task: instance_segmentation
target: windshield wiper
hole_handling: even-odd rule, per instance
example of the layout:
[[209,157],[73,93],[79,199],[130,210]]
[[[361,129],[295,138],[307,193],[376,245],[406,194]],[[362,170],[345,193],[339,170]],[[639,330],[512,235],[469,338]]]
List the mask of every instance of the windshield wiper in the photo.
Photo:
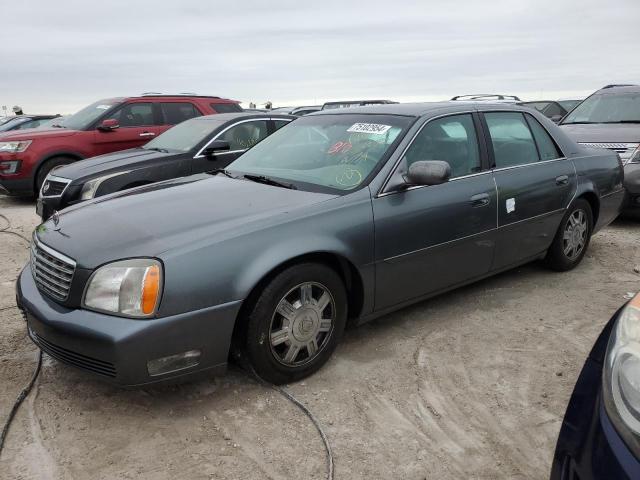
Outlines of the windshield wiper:
[[169,153],[169,150],[162,148],[156,147],[152,147],[150,148],[146,148],[144,149],[155,151],[162,153]]
[[284,182],[279,181],[269,177],[262,175],[244,174],[243,178],[259,183],[276,186],[293,190],[297,190],[296,186],[290,183]]
[[594,124],[601,123],[601,122],[583,121],[577,121],[573,122],[563,122],[562,125],[579,124]]
[[611,121],[603,122],[601,123],[610,124],[639,124],[640,122],[640,120],[621,120],[617,121]]
[[66,128],[65,126],[58,124],[52,124],[51,126],[55,128]]
[[216,169],[206,172],[212,175],[222,174],[230,178],[236,179],[238,177],[230,173],[228,170],[219,168],[221,169]]

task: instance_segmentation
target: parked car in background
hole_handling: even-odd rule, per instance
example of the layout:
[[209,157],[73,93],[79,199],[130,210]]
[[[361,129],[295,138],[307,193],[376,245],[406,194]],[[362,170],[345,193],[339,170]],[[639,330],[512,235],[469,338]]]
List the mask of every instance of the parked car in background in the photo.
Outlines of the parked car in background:
[[8,132],[0,134],[0,189],[11,195],[36,195],[48,173],[54,168],[85,158],[143,145],[173,125],[194,117],[203,115],[241,111],[237,101],[208,96],[152,94],[137,97],[117,98],[101,100],[66,118],[58,129]]
[[63,125],[64,121],[69,116],[58,116],[48,120],[41,121],[37,128],[40,129],[48,129],[61,127]]
[[522,102],[521,104],[537,110],[556,123],[560,122],[564,116],[578,104],[580,103],[580,100],[567,100],[561,101],[545,100]]
[[247,150],[281,127],[293,120],[294,116],[271,114],[255,114],[242,112],[196,117],[185,121],[166,131],[143,146],[79,161],[57,168],[49,173],[44,182],[37,201],[36,211],[45,221],[53,212],[78,203],[118,191],[173,178],[224,168]]
[[450,100],[453,101],[478,102],[479,101],[497,103],[516,103],[520,102],[519,97],[513,95],[491,94],[470,94],[468,95],[463,95],[455,96]]
[[557,270],[569,270],[581,262],[592,234],[616,218],[623,197],[622,172],[616,153],[579,147],[538,111],[519,106],[445,102],[433,104],[398,104],[326,111],[300,117],[257,144],[222,171],[160,182],[70,207],[39,226],[34,233],[30,266],[18,276],[17,299],[27,318],[29,335],[40,348],[56,358],[120,384],[141,385],[199,372],[219,373],[225,370],[230,347],[266,381],[284,384],[310,375],[327,361],[340,339],[347,321],[362,322],[445,291],[537,259]]
[[17,130],[23,130],[33,128],[37,128],[47,121],[54,120],[61,116],[57,115],[25,115],[6,117],[0,118],[0,133]]
[[600,334],[585,363],[577,381],[562,423],[552,464],[551,480],[631,480],[640,478],[640,294],[638,294],[614,315]]
[[297,107],[291,110],[290,114],[293,115],[297,116],[301,116],[309,114],[318,111],[322,110],[322,106],[300,106],[302,107]]
[[564,132],[577,142],[585,146],[608,149],[618,153],[624,165],[625,175],[625,186],[628,194],[625,206],[625,212],[636,214],[640,212],[640,86],[607,86],[587,98],[563,119],[560,125]]
[[326,110],[364,106],[377,105],[394,104],[399,103],[394,101],[388,100],[352,100],[348,101],[338,101],[326,102],[322,105],[321,110]]

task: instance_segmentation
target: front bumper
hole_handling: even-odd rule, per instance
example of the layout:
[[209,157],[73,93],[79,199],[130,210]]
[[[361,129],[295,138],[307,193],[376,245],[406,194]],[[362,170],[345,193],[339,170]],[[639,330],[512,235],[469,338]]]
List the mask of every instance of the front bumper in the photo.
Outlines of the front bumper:
[[[241,305],[241,300],[196,311],[168,317],[143,320],[122,318],[79,309],[69,309],[50,300],[38,290],[29,269],[25,268],[17,279],[16,290],[17,304],[25,313],[30,337],[39,348],[58,360],[82,369],[118,385],[132,387],[162,382],[189,375],[194,375],[206,371],[214,376],[225,372],[234,323]],[[197,349],[202,352],[199,363],[187,369],[151,377],[147,370],[147,361],[176,354]]]
[[3,193],[14,196],[30,196],[34,194],[34,186],[32,178],[13,178],[10,176],[0,176],[0,192]]
[[599,339],[593,351],[600,350],[599,355],[590,355],[585,364],[577,382],[565,414],[561,428],[552,465],[551,480],[620,480],[640,478],[640,460],[631,452],[615,429],[603,405],[602,396],[602,361],[613,322],[612,320]]
[[625,210],[640,210],[640,163],[629,163],[624,168],[624,173],[625,177],[624,182],[625,189],[627,190],[627,200],[625,206]]

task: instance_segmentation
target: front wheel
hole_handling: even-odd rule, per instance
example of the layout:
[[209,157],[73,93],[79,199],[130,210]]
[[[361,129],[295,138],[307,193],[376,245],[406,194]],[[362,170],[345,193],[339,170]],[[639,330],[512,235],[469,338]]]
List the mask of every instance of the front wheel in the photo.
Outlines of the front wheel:
[[275,276],[249,308],[247,327],[243,351],[252,368],[262,379],[275,384],[287,383],[301,379],[318,370],[329,358],[341,338],[347,318],[347,300],[345,288],[341,278],[334,270],[322,264],[307,263],[290,267]]
[[578,199],[568,208],[545,259],[546,264],[552,269],[558,271],[567,271],[573,268],[579,264],[584,256],[588,247],[593,229],[593,217],[590,205],[585,199]]

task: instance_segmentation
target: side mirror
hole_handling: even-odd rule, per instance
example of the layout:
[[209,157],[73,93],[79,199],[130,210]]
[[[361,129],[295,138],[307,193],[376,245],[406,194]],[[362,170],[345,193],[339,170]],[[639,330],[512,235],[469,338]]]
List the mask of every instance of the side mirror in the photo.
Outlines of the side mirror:
[[562,120],[563,116],[561,115],[555,115],[549,118],[553,121],[553,122],[557,124],[558,123]]
[[422,185],[426,186],[431,185],[436,185],[444,183],[448,181],[451,175],[451,169],[449,164],[444,161],[430,160],[428,161],[417,161],[411,164],[407,173],[403,176],[407,186],[415,186]]
[[105,132],[113,131],[114,130],[118,128],[119,128],[119,123],[117,119],[106,119],[102,121],[102,123],[98,126],[98,130]]
[[219,140],[214,140],[202,151],[202,155],[210,159],[214,158],[216,153],[222,151],[226,151],[230,150],[230,145],[227,141]]

